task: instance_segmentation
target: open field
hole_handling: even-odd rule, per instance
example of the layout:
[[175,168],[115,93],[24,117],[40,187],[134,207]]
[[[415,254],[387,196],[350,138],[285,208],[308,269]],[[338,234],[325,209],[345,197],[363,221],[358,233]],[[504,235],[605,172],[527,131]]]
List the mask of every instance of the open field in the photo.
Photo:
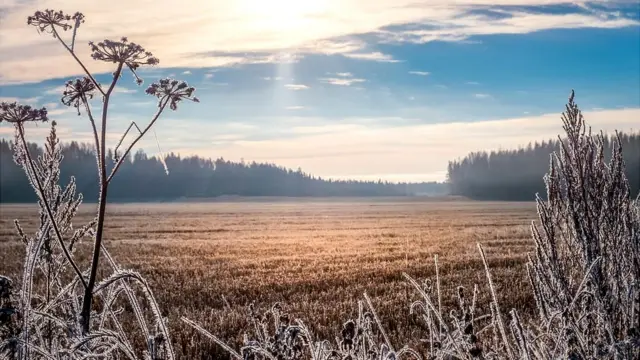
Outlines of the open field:
[[[175,348],[183,359],[229,358],[221,349],[182,324],[178,317],[184,314],[224,340],[237,345],[247,327],[248,306],[253,300],[260,310],[279,300],[293,316],[302,318],[316,335],[331,339],[340,332],[342,323],[355,315],[358,301],[365,291],[370,295],[387,331],[396,345],[407,343],[417,346],[422,332],[416,320],[409,313],[409,305],[417,296],[403,281],[402,271],[421,279],[435,276],[433,256],[439,254],[444,304],[453,305],[456,286],[463,285],[470,290],[476,282],[481,290],[480,302],[483,314],[488,311],[488,289],[476,243],[481,242],[485,247],[503,308],[516,307],[526,314],[531,314],[533,302],[523,265],[527,252],[533,248],[529,226],[536,216],[534,203],[442,201],[405,201],[401,199],[367,200],[315,200],[295,201],[159,204],[116,204],[109,207],[106,228],[106,245],[120,264],[140,272],[147,277],[161,306],[168,316]],[[13,218],[20,219],[26,233],[32,233],[38,219],[35,205],[1,205],[0,213],[0,273],[14,276],[20,272],[24,249],[14,232]],[[76,223],[80,225],[89,220],[95,205],[84,205]],[[88,264],[89,242],[85,243],[78,255],[82,264]]]

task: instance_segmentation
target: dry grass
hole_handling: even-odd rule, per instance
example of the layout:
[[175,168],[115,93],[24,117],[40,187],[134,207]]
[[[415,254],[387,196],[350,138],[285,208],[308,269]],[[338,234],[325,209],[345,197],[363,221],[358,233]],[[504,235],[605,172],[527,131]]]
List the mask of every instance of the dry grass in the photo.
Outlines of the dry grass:
[[[416,296],[402,276],[402,271],[421,279],[434,276],[433,255],[439,254],[444,304],[453,304],[457,285],[472,287],[475,282],[485,289],[487,284],[475,243],[479,241],[484,245],[503,309],[516,308],[520,313],[532,314],[534,303],[524,269],[525,253],[533,249],[529,225],[536,216],[534,203],[473,202],[455,201],[410,201],[394,199],[374,200],[322,200],[173,204],[109,204],[106,228],[106,245],[122,267],[138,270],[148,279],[163,310],[168,316],[177,355],[183,359],[229,358],[223,350],[205,340],[179,320],[180,315],[190,318],[232,345],[238,345],[247,328],[246,315],[252,300],[261,310],[279,300],[292,315],[307,320],[315,334],[330,339],[339,333],[343,321],[356,316],[357,303],[365,290],[370,295],[388,333],[397,345],[408,343],[419,347],[418,340],[424,333],[409,313],[408,305]],[[0,273],[15,277],[20,273],[24,248],[15,235],[12,222],[17,217],[27,232],[35,231],[37,211],[36,205],[2,205],[0,209]],[[84,205],[75,223],[81,225],[94,213],[95,205]],[[88,264],[89,243],[78,253],[82,265]],[[488,291],[480,291],[483,311],[488,307]]]

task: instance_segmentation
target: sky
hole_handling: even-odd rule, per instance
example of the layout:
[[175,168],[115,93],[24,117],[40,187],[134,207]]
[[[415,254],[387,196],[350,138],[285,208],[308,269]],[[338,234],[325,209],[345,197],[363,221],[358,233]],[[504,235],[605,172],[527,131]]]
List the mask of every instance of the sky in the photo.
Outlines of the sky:
[[[560,116],[571,90],[575,89],[577,102],[594,131],[640,131],[640,6],[637,1],[483,0],[193,0],[180,2],[160,0],[97,1],[1,0],[0,5],[0,101],[13,101],[47,107],[63,141],[93,141],[88,118],[59,103],[64,82],[82,75],[82,70],[55,39],[26,24],[26,18],[37,10],[49,8],[85,13],[86,21],[80,28],[75,42],[78,56],[103,84],[110,82],[113,64],[91,60],[87,42],[126,36],[160,58],[160,65],[140,70],[145,83],[138,87],[129,72],[118,81],[107,124],[109,147],[113,147],[132,121],[143,127],[156,111],[156,101],[144,93],[147,85],[163,77],[180,78],[196,88],[200,103],[183,103],[177,111],[166,111],[139,147],[151,154],[177,154],[273,163],[327,178],[399,181],[444,181],[448,162],[472,151],[512,148],[557,137],[562,131]],[[42,125],[28,129],[29,141],[42,142],[48,128]],[[12,139],[14,129],[2,123],[0,137]],[[94,100],[96,112],[101,100]]]

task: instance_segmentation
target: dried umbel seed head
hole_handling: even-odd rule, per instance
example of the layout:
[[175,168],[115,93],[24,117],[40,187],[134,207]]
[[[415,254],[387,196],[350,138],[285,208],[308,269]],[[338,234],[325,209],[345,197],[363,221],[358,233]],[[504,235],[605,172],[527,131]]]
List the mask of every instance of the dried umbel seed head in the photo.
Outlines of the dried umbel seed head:
[[120,41],[105,40],[98,43],[89,42],[90,47],[92,52],[91,57],[96,60],[121,64],[125,65],[131,70],[135,77],[138,85],[142,84],[142,79],[137,76],[136,71],[141,65],[157,65],[159,62],[158,58],[154,57],[151,52],[146,51],[141,45],[128,41],[127,37],[122,37]]
[[74,80],[67,81],[65,90],[64,91],[61,100],[62,103],[67,106],[71,106],[75,107],[78,111],[78,115],[80,115],[79,107],[83,104],[84,99],[89,99],[93,98],[93,93],[95,89],[95,84],[87,77],[82,78]]
[[44,122],[48,121],[47,112],[46,108],[36,109],[28,105],[20,105],[16,102],[9,103],[3,102],[0,105],[0,123],[6,121],[11,123],[18,124],[25,122]]
[[[36,11],[33,16],[29,16],[27,19],[27,24],[35,26],[40,32],[53,32],[54,27],[58,27],[65,31],[70,29],[73,27],[68,22],[72,20],[72,16],[66,14],[61,10],[56,12],[55,10],[47,9],[43,11]],[[75,13],[78,14],[84,18],[81,13]],[[76,16],[74,14],[74,19]]]
[[195,102],[199,102],[198,98],[192,96],[196,89],[193,87],[189,87],[186,82],[165,78],[156,83],[152,83],[146,90],[147,94],[157,97],[161,102],[166,99],[168,99],[171,110],[177,110],[177,104],[183,100],[189,100]]

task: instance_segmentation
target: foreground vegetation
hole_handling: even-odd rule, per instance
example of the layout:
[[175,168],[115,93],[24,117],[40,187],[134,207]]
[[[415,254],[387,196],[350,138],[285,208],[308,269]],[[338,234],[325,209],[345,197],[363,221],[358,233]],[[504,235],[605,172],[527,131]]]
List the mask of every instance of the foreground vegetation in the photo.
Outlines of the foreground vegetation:
[[[202,327],[202,319],[181,317],[182,323],[197,331],[200,337],[188,343],[177,343],[154,291],[148,281],[137,271],[123,269],[110,253],[105,237],[106,211],[109,185],[132,148],[148,131],[167,107],[174,111],[182,100],[198,101],[187,83],[165,78],[148,86],[146,93],[158,98],[158,111],[143,129],[133,122],[115,149],[113,169],[107,166],[105,137],[108,118],[109,98],[124,69],[130,70],[139,85],[138,66],[158,64],[158,59],[138,45],[125,39],[90,44],[93,59],[115,63],[112,84],[102,87],[88,71],[86,77],[68,83],[61,102],[85,111],[94,131],[99,190],[97,216],[80,226],[73,225],[83,196],[76,194],[74,178],[64,188],[59,185],[62,154],[53,122],[43,155],[35,160],[25,139],[25,122],[47,122],[47,109],[36,109],[15,103],[0,105],[0,119],[15,126],[14,161],[21,166],[38,197],[39,214],[34,233],[27,233],[17,220],[14,227],[26,250],[19,283],[0,277],[1,335],[0,352],[4,357],[23,359],[93,359],[120,358],[175,359],[177,344],[186,349],[209,339],[237,359],[396,359],[401,357],[439,359],[532,359],[639,358],[640,349],[640,207],[632,201],[619,138],[614,141],[610,163],[605,161],[603,139],[589,133],[572,94],[562,118],[566,137],[558,154],[553,155],[545,181],[547,198],[537,200],[538,223],[531,226],[534,249],[526,260],[526,272],[531,290],[518,289],[517,294],[532,294],[527,306],[535,306],[535,315],[527,320],[522,310],[506,308],[484,247],[477,245],[488,290],[457,288],[457,305],[451,310],[443,300],[441,266],[435,256],[433,281],[421,283],[408,273],[403,273],[409,313],[417,316],[408,335],[392,339],[367,289],[334,341],[316,335],[311,327],[319,318],[306,323],[285,313],[281,304],[275,304],[262,315],[249,305],[251,330],[244,334],[241,348],[234,348]],[[72,16],[49,10],[31,15],[27,23],[53,35],[86,71],[74,52],[75,34],[85,18],[79,12]],[[89,99],[98,93],[103,97],[100,132],[97,128]],[[78,248],[84,238],[91,238],[91,259],[83,264]],[[140,133],[119,155],[118,151],[127,133],[134,128]],[[57,31],[73,30],[70,44],[64,41]],[[424,348],[410,347],[418,336]],[[184,296],[178,284],[172,290],[178,296]],[[396,298],[400,292],[385,287]],[[384,255],[373,264],[384,263]],[[300,274],[307,280],[311,272]],[[253,285],[242,283],[243,289]]]

